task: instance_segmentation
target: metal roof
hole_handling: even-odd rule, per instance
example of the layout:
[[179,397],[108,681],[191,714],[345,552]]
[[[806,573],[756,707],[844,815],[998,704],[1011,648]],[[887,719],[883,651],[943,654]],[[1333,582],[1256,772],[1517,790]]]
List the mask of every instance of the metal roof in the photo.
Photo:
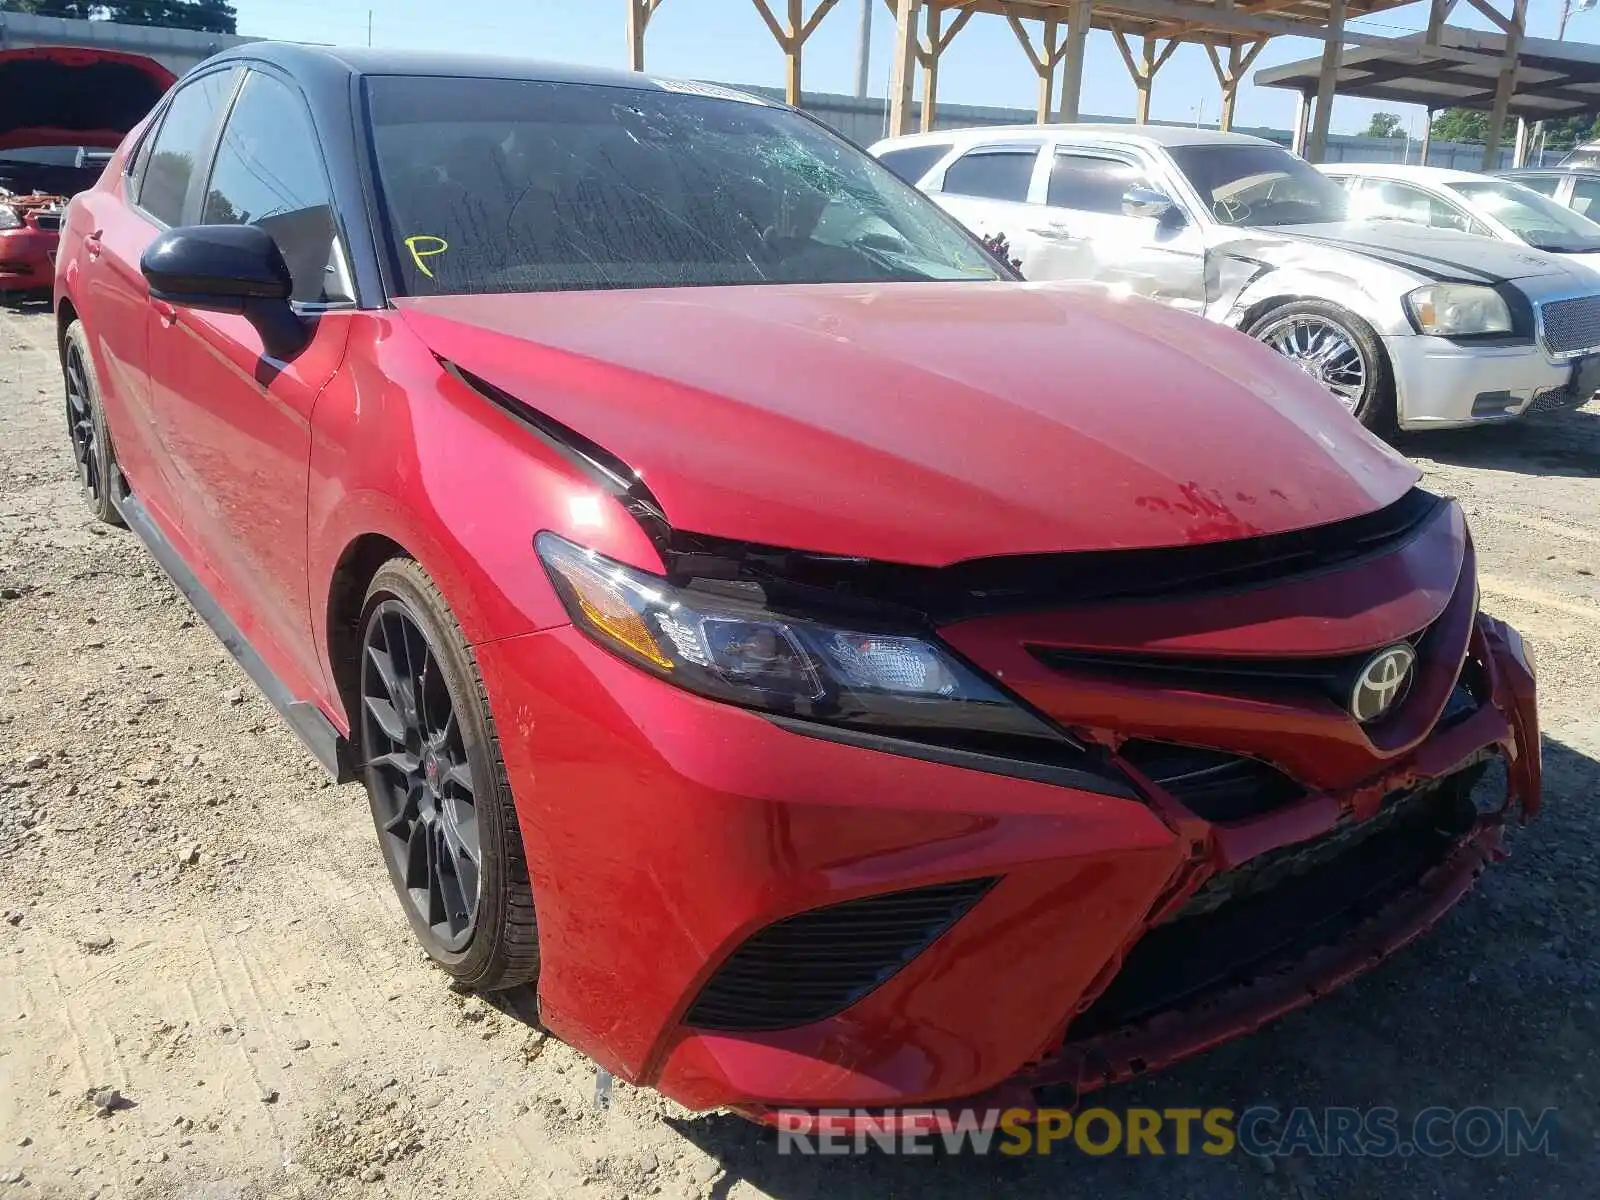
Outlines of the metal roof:
[[[1363,46],[1344,49],[1337,77],[1338,95],[1421,105],[1430,109],[1457,108],[1492,110],[1496,85],[1506,48],[1505,36],[1446,26],[1441,32],[1441,48],[1427,45],[1422,36],[1398,40],[1391,47]],[[1532,120],[1578,114],[1600,109],[1600,46],[1538,38],[1522,38],[1519,44],[1516,84],[1509,106],[1509,113]],[[1309,95],[1316,92],[1321,57],[1260,70],[1252,77],[1258,86],[1282,88]],[[1481,61],[1469,61],[1460,56],[1463,49],[1481,54]]]
[[[1331,0],[1300,0],[1294,3],[1275,3],[1270,0],[1234,4],[1231,0],[1094,0],[1090,23],[1096,28],[1119,31],[1128,36],[1174,37],[1181,41],[1203,41],[1266,34],[1293,34],[1296,26],[1304,30],[1323,30],[1330,24]],[[1026,19],[1054,19],[1066,24],[1074,0],[944,0],[940,7],[950,16],[963,10]],[[1349,0],[1345,7],[1345,22],[1411,4],[1415,0]],[[1363,36],[1351,30],[1353,41]]]

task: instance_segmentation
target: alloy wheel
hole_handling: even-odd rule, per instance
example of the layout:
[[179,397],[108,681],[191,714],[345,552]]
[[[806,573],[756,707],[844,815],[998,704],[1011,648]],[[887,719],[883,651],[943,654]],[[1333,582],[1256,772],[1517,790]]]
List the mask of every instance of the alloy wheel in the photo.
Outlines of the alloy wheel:
[[77,346],[68,342],[65,361],[67,417],[72,448],[81,482],[97,501],[102,495],[93,403],[87,381],[87,374],[81,353]]
[[1354,411],[1364,396],[1367,385],[1367,365],[1361,351],[1348,331],[1334,321],[1318,316],[1306,314],[1289,314],[1256,333],[1259,339],[1295,364],[1330,391],[1348,408]]
[[404,602],[388,598],[369,614],[362,645],[361,716],[368,782],[378,810],[381,846],[405,885],[401,896],[446,951],[458,952],[472,940],[479,905],[482,856],[478,827],[475,783],[456,712],[434,649]]

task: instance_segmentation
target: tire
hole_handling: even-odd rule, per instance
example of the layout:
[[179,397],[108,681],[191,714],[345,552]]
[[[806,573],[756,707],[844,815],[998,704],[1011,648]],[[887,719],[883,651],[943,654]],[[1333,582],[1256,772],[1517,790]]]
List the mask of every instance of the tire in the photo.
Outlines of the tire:
[[[1295,362],[1336,395],[1365,427],[1385,437],[1397,432],[1394,384],[1390,364],[1378,337],[1369,324],[1342,307],[1325,301],[1298,299],[1275,306],[1257,318],[1245,332]],[[1319,364],[1316,355],[1331,349],[1331,338],[1347,348]]]
[[123,521],[116,507],[114,494],[121,484],[121,479],[85,332],[81,321],[73,320],[63,338],[61,355],[69,440],[80,481],[95,517],[102,522],[122,527]]
[[368,587],[361,623],[361,655],[352,730],[383,856],[414,934],[432,959],[462,986],[490,991],[534,982],[539,966],[537,926],[519,826],[484,685],[471,650],[437,586],[415,560],[397,557],[381,565]]

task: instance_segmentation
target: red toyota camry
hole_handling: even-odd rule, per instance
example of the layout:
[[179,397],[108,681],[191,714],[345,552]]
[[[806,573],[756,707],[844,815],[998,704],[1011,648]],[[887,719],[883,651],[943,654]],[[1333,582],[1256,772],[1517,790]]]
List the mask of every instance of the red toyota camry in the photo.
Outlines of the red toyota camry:
[[[458,981],[484,990],[534,983],[547,1026],[612,1071],[698,1108],[724,1105],[770,1120],[778,1109],[1028,1102],[1046,1084],[1087,1091],[1246,1032],[1371,966],[1436,920],[1499,852],[1502,820],[1537,807],[1540,769],[1532,663],[1516,632],[1479,612],[1472,545],[1459,506],[1417,488],[1418,472],[1363,431],[1317,383],[1244,336],[1097,288],[1026,285],[914,190],[802,113],[703,85],[499,61],[256,44],[214,58],[183,79],[67,214],[55,294],[72,442],[96,513],[131,525],[330,772],[362,778],[400,903],[426,951]],[[1508,795],[1473,794],[1485,763],[1507,762]]]

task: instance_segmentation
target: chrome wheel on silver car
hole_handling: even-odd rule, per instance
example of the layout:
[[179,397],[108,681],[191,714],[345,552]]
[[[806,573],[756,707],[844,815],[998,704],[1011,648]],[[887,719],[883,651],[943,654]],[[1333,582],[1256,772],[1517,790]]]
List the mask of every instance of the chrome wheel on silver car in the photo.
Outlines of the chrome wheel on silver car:
[[1330,320],[1317,316],[1294,314],[1278,320],[1257,335],[1259,339],[1293,362],[1306,374],[1325,386],[1353,411],[1365,393],[1367,376],[1366,364],[1348,332]]
[[1389,433],[1395,424],[1394,391],[1388,362],[1381,343],[1370,326],[1350,312],[1325,301],[1302,299],[1285,302],[1260,315],[1245,331],[1299,367],[1309,377],[1330,391],[1361,423],[1380,433]]

